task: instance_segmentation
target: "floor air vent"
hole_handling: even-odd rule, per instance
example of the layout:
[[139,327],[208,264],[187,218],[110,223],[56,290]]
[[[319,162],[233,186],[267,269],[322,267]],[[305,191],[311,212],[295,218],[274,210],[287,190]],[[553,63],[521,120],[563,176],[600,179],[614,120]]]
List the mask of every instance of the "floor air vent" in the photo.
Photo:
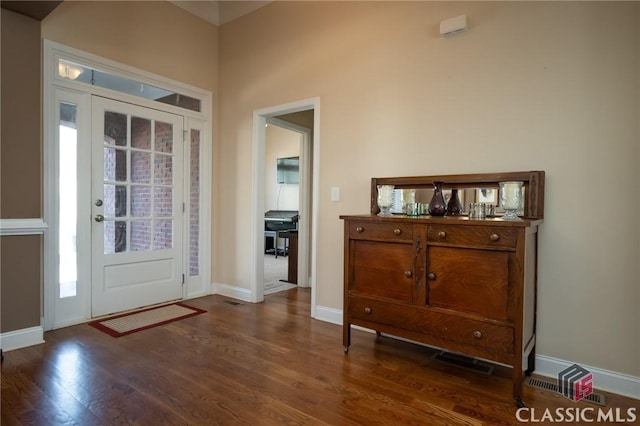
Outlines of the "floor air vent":
[[237,305],[241,305],[242,303],[236,301],[230,300],[225,300],[223,301],[222,302],[222,303],[226,303],[227,304],[236,306]]
[[490,375],[493,371],[493,367],[489,365],[480,362],[476,359],[469,357],[444,351],[434,354],[433,359],[451,364],[456,366],[474,371],[483,374]]
[[[547,381],[532,377],[526,377],[525,384],[538,389],[549,390],[554,392],[558,392],[558,387],[557,383]],[[605,396],[606,395],[594,392],[582,399],[602,406],[606,406],[606,401]]]

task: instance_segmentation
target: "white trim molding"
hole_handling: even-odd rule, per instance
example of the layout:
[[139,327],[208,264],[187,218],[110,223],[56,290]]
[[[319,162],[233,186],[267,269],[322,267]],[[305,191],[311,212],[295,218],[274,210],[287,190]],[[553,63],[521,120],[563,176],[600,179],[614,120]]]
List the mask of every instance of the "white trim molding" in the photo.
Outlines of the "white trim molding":
[[19,235],[41,235],[47,230],[48,226],[42,218],[26,218],[22,219],[0,219],[0,236]]
[[35,326],[37,327],[32,327],[8,332],[0,334],[0,348],[5,352],[26,347],[44,343],[44,331],[42,326]]
[[338,325],[343,325],[343,310],[318,305],[316,308],[315,315],[311,316],[315,319],[327,322]]
[[211,283],[211,294],[216,294],[248,302],[252,302],[252,296],[251,290],[246,288],[220,283]]
[[592,373],[594,388],[621,395],[638,399],[640,399],[640,377],[633,376],[570,361],[555,358],[544,355],[536,355],[536,364],[535,374],[556,379],[559,372],[574,364],[578,364],[587,370]]

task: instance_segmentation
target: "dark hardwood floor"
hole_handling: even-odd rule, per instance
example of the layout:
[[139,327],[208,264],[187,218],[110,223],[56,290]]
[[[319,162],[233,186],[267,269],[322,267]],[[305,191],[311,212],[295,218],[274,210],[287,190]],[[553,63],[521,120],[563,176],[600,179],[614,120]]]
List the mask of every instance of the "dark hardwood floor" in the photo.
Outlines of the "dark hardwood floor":
[[[85,324],[45,333],[45,344],[5,353],[1,382],[1,425],[126,425],[216,425],[359,425],[481,425],[518,424],[511,398],[511,382],[506,374],[484,375],[434,360],[430,349],[385,337],[376,338],[374,334],[354,330],[349,355],[343,353],[341,326],[310,319],[310,290],[295,289],[267,296],[262,304],[239,303],[217,295],[186,301],[191,305],[206,309],[208,313],[116,339]],[[541,415],[546,408],[569,407],[597,407],[587,402],[574,403],[556,393],[525,387],[525,403]],[[608,407],[637,407],[639,401],[607,394]]]

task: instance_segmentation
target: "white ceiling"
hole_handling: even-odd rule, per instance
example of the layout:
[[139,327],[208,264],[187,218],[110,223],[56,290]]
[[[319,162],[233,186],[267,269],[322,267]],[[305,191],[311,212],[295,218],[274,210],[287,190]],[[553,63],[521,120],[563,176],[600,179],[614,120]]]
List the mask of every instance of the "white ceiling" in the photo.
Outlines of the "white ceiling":
[[228,0],[226,1],[204,0],[168,0],[172,3],[195,15],[200,17],[218,26],[233,20],[241,16],[251,12],[270,3],[271,1]]

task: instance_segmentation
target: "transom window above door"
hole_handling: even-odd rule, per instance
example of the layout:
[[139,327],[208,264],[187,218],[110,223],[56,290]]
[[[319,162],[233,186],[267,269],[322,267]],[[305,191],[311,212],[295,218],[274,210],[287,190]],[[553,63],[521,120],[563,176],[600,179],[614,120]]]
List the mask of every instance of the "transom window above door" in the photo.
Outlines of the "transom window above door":
[[168,90],[101,70],[60,58],[58,60],[58,77],[64,79],[100,87],[113,90],[146,99],[198,112],[202,112],[202,105],[201,100],[184,94]]

